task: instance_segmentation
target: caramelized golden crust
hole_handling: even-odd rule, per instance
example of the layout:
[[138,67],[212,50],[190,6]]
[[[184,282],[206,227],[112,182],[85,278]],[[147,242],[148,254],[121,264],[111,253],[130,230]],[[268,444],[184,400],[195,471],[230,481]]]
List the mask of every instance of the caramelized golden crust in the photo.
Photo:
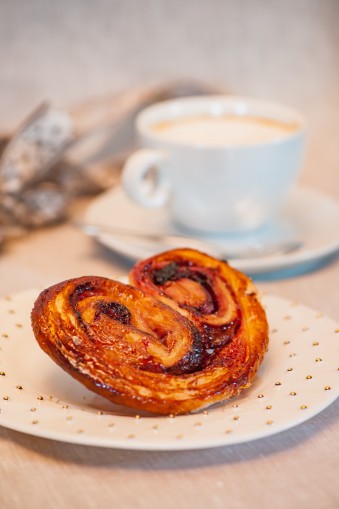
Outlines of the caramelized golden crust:
[[32,325],[35,336],[42,349],[67,372],[90,389],[113,402],[161,414],[181,414],[199,409],[234,396],[251,383],[267,349],[268,338],[267,321],[252,284],[247,278],[224,263],[196,251],[186,249],[169,251],[137,264],[130,274],[131,283],[139,288],[104,278],[88,276],[62,282],[42,292],[35,303],[32,313]]
[[[251,384],[267,350],[268,342],[268,326],[265,312],[258,299],[256,288],[249,278],[224,262],[192,249],[178,249],[165,252],[137,263],[129,274],[131,285],[143,290],[180,313],[191,321],[201,333],[205,355],[205,364],[199,376],[199,385],[207,391],[200,399],[200,407],[232,397]],[[212,393],[207,396],[208,382],[213,386]],[[196,400],[193,408],[199,408]]]
[[215,348],[226,344],[233,337],[241,323],[241,307],[236,295],[241,291],[247,292],[251,283],[244,275],[230,268],[226,263],[191,249],[177,249],[160,254],[135,265],[129,276],[132,285],[145,291],[182,314],[195,324],[203,335],[206,347]]

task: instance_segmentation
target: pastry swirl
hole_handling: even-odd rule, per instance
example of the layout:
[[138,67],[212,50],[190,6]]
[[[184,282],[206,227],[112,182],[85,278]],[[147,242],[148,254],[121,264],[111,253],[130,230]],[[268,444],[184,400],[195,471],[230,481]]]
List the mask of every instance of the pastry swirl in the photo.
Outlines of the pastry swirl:
[[138,263],[130,273],[131,285],[100,277],[90,276],[77,278],[59,283],[43,291],[38,298],[32,311],[32,325],[35,336],[42,349],[68,373],[88,388],[115,403],[160,414],[181,414],[197,410],[236,395],[251,383],[263,358],[268,342],[267,323],[264,311],[248,278],[224,263],[192,250],[185,249],[170,251]]

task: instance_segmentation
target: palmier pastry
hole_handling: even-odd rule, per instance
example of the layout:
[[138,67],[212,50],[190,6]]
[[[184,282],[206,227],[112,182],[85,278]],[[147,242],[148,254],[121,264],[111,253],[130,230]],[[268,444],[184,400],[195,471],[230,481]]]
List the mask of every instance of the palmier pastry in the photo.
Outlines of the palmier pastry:
[[252,382],[267,347],[267,324],[265,314],[248,279],[224,263],[192,250],[176,250],[159,255],[136,265],[130,276],[135,287],[101,277],[83,277],[62,282],[42,292],[35,303],[32,313],[33,332],[42,349],[64,369],[88,388],[113,402],[161,414],[182,414],[202,408],[235,395]]

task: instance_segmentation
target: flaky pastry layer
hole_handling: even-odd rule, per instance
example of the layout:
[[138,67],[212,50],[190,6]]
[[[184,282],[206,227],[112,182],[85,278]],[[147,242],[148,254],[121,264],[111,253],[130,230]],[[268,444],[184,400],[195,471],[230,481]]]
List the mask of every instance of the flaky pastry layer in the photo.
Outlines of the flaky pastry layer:
[[234,396],[251,384],[262,361],[268,345],[268,327],[265,313],[258,299],[256,289],[247,277],[223,262],[189,248],[165,252],[136,264],[130,274],[130,285],[102,277],[88,276],[64,281],[44,290],[37,299],[32,312],[32,325],[35,336],[42,349],[67,372],[88,388],[115,403],[160,414],[181,414],[194,411]]

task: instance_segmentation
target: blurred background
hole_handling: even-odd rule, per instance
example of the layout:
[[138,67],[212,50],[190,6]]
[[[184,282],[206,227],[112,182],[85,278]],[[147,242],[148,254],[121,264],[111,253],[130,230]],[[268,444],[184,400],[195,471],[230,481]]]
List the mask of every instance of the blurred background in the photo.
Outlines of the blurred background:
[[[338,196],[339,190],[333,188],[334,177],[338,170],[339,130],[339,32],[338,28],[339,4],[338,0],[237,0],[58,0],[0,0],[0,40],[1,56],[0,79],[0,131],[10,131],[38,104],[46,98],[66,108],[107,93],[176,80],[191,80],[218,87],[230,93],[279,101],[300,109],[307,119],[309,134],[308,150],[301,179],[311,185],[317,181],[317,188]],[[322,172],[323,178],[319,181],[318,173]]]

